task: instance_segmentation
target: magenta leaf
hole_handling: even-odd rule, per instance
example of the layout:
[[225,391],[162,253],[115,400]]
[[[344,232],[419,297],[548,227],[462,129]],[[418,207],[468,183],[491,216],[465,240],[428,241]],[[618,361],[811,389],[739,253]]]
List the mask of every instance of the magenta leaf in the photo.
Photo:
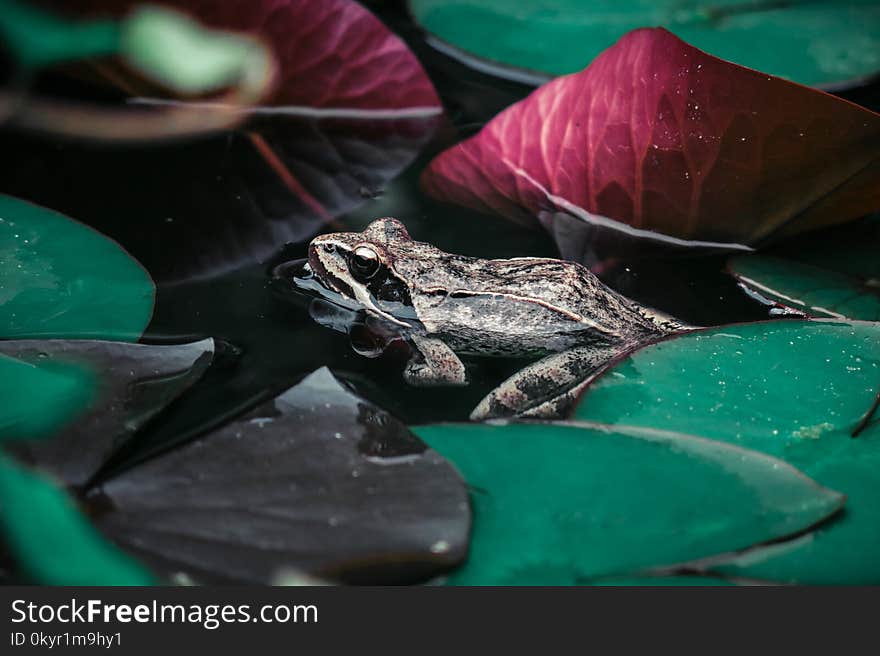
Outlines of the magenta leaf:
[[573,234],[570,224],[563,229],[553,224],[561,220],[679,243],[697,242],[754,246],[776,237],[852,220],[880,207],[880,115],[839,98],[715,58],[685,43],[666,30],[660,28],[631,31],[582,72],[553,80],[494,118],[479,134],[445,151],[431,162],[422,179],[424,189],[435,197],[524,222],[540,219],[556,236]]

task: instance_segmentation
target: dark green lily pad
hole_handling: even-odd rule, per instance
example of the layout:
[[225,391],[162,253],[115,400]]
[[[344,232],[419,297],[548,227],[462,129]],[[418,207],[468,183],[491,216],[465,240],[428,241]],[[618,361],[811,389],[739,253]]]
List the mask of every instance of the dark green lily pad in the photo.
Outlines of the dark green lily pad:
[[466,490],[454,468],[387,413],[352,394],[323,368],[266,405],[208,435],[115,476],[86,496],[97,525],[108,537],[167,577],[182,573],[194,581],[270,583],[291,570],[349,582],[395,583],[428,579],[461,563],[467,550],[470,519]]
[[758,255],[733,258],[729,265],[731,272],[745,289],[762,299],[795,310],[811,317],[826,318],[849,318],[875,321],[880,320],[880,282],[876,289],[853,278],[818,267],[773,257]]
[[[788,550],[774,548],[764,560],[749,557],[730,571],[739,576],[785,582],[822,583],[880,583],[880,504],[880,422],[877,417],[863,421],[880,391],[880,323],[823,320],[762,322],[702,330],[645,347],[612,366],[588,387],[575,412],[577,419],[608,422],[694,433],[764,452],[788,461],[816,480],[848,495],[843,515]],[[851,434],[865,422],[864,430],[854,439]]]
[[880,320],[880,260],[876,248],[880,241],[880,215],[874,215],[853,224],[811,235],[805,235],[781,244],[767,254],[733,257],[727,268],[748,293],[763,300],[784,306],[813,317],[849,318],[875,321]]
[[[745,2],[741,0],[523,0],[472,0],[464,4],[443,0],[410,0],[409,5],[415,17],[427,30],[468,53],[503,64],[553,75],[577,72],[628,31],[641,27],[664,26],[687,42],[714,55],[745,66],[813,86],[836,86],[843,82],[867,77],[880,70],[880,43],[874,38],[880,25],[880,6],[872,0],[815,0],[811,2]],[[496,67],[495,74],[520,79],[523,73]]]
[[451,583],[490,585],[521,584],[582,584],[608,577],[623,578],[650,570],[779,538],[808,528],[839,510],[844,497],[819,485],[780,460],[718,442],[682,434],[614,426],[536,423],[498,425],[476,424],[420,426],[414,429],[425,441],[457,465],[471,487],[475,518],[470,556],[465,566],[451,574]]
[[49,209],[0,194],[0,337],[69,337],[136,341],[140,336],[152,316],[155,289],[146,271],[114,242],[93,230]]
[[0,527],[5,545],[17,568],[30,582],[48,585],[151,585],[155,578],[130,558],[110,545],[78,510],[74,501],[63,491],[44,477],[18,465],[0,453]]
[[[199,379],[212,360],[213,340],[207,340],[176,346],[159,346],[88,340],[20,340],[0,341],[0,380],[4,379],[5,368],[15,375],[16,389],[10,390],[0,381],[0,389],[4,403],[0,410],[0,437],[19,440],[8,444],[8,450],[23,461],[48,471],[72,487],[84,486],[112,453],[125,444],[140,427]],[[54,432],[54,439],[30,440],[20,439],[47,435]]]

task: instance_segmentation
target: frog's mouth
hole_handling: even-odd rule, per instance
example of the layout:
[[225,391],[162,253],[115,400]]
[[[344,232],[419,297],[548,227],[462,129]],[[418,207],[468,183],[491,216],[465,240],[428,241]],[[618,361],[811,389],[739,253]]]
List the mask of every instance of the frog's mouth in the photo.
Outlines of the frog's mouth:
[[405,328],[411,328],[412,324],[397,318],[392,314],[382,309],[375,298],[366,286],[355,288],[335,275],[332,270],[323,263],[314,245],[310,245],[308,253],[308,262],[309,266],[318,286],[340,295],[348,301],[356,303],[363,309],[395,325]]
[[363,309],[356,301],[329,287],[315,275],[307,258],[282,262],[270,270],[270,287],[273,293],[286,300],[290,300],[308,305],[313,299],[320,299],[345,310],[356,310]]

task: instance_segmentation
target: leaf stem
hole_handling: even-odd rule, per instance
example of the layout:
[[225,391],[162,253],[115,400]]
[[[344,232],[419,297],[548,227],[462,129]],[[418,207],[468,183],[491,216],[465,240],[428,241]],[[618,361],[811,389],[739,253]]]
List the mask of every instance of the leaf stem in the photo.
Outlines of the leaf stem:
[[880,405],[880,393],[879,391],[871,406],[868,410],[862,417],[857,425],[851,434],[852,438],[858,437],[859,434],[868,426],[877,410]]
[[764,11],[771,11],[806,4],[803,0],[746,0],[741,3],[717,6],[709,5],[696,8],[691,17],[698,21],[717,22],[733,16]]

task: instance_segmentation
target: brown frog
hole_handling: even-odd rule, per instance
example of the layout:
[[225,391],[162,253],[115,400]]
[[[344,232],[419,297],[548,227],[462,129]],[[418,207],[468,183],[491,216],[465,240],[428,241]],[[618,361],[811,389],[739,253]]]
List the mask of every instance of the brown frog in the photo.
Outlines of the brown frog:
[[411,385],[467,384],[467,372],[458,354],[493,356],[533,356],[540,359],[510,377],[481,401],[470,416],[475,419],[511,416],[563,416],[579,393],[585,379],[608,360],[638,344],[690,328],[671,317],[633,302],[604,285],[588,269],[574,262],[544,258],[481,259],[446,253],[431,245],[413,240],[402,223],[394,218],[378,218],[362,232],[336,233],[317,236],[309,246],[308,262],[313,276],[325,287],[342,296],[350,304],[390,326],[413,346],[413,355],[403,375]]

